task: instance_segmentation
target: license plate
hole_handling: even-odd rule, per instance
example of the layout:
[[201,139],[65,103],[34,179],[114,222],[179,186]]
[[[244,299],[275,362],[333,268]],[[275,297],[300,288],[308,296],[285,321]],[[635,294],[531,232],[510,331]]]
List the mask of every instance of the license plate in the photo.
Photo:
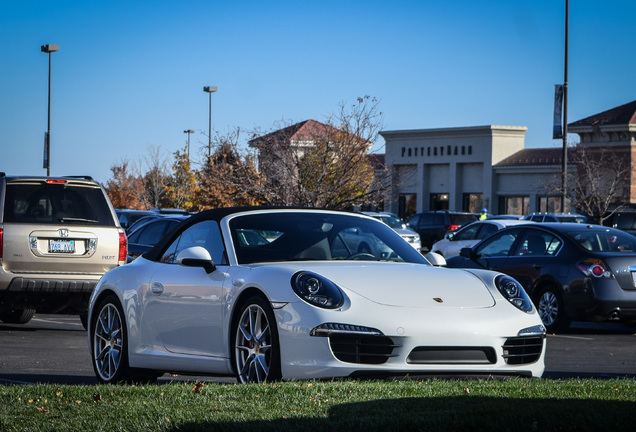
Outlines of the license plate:
[[74,240],[49,240],[49,252],[54,253],[75,253],[75,244]]

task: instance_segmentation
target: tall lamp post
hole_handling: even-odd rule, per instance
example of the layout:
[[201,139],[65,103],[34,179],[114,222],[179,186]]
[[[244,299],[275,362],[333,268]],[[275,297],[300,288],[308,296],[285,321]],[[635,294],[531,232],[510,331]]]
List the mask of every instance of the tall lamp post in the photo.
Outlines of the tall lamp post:
[[183,132],[187,134],[187,155],[189,159],[190,153],[190,135],[196,131],[190,129]]
[[208,137],[209,135],[208,152],[208,156],[211,156],[212,137],[211,136],[211,97],[212,93],[217,91],[217,87],[215,86],[205,86],[204,88],[203,86],[203,91],[209,93],[209,132]]
[[45,143],[43,167],[47,169],[47,176],[50,176],[50,120],[51,98],[51,53],[59,51],[59,45],[55,44],[47,44],[41,46],[41,52],[48,54],[48,108],[47,115],[48,119],[47,124],[47,131],[45,137]]
[[569,20],[569,1],[565,0],[565,42],[564,65],[563,105],[563,138],[562,161],[562,198],[561,196],[562,206],[561,211],[566,212],[565,205],[566,207],[567,187],[568,156],[567,147],[568,123],[568,68]]

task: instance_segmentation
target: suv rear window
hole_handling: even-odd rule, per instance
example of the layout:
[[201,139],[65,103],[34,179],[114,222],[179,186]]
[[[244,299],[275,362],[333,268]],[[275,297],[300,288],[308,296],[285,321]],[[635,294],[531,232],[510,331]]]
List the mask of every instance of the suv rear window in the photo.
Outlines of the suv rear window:
[[79,224],[86,224],[112,227],[116,225],[101,188],[70,185],[31,184],[7,184],[4,212],[4,222],[32,223],[43,224],[58,224],[62,223]]
[[476,216],[475,216],[471,214],[449,214],[450,220],[451,225],[461,225],[459,226],[473,222],[477,220]]

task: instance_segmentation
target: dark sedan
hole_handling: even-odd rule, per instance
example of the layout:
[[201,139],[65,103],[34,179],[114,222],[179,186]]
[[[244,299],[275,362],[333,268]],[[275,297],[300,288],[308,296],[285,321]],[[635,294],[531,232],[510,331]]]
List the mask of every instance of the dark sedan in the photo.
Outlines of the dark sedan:
[[636,237],[619,230],[600,226],[571,223],[546,223],[534,225],[525,225],[501,230],[471,248],[462,249],[459,256],[447,260],[447,267],[464,268],[486,268],[508,274],[520,282],[534,301],[547,329],[552,332],[567,328],[571,320],[604,321],[609,319],[630,322],[636,321]]

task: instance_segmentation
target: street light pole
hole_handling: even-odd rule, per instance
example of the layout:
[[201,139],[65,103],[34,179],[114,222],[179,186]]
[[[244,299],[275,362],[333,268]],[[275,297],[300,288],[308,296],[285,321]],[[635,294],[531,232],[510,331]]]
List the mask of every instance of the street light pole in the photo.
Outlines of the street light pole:
[[212,156],[211,155],[212,138],[211,135],[211,97],[212,93],[217,91],[217,87],[215,86],[205,86],[204,88],[203,86],[203,91],[209,93],[209,132],[208,137],[209,135],[208,152],[208,157]]
[[41,45],[41,52],[48,54],[48,99],[47,122],[47,131],[45,137],[44,164],[43,168],[47,168],[47,176],[50,176],[50,121],[51,99],[51,53],[59,51],[59,45],[54,44]]
[[190,129],[183,132],[187,134],[187,155],[189,159],[190,153],[190,134],[195,132],[195,131]]
[[568,70],[568,51],[569,39],[568,35],[569,31],[569,0],[565,0],[565,48],[563,99],[563,135],[562,164],[562,184],[561,211],[566,212],[567,183],[568,161],[567,137],[568,133]]

